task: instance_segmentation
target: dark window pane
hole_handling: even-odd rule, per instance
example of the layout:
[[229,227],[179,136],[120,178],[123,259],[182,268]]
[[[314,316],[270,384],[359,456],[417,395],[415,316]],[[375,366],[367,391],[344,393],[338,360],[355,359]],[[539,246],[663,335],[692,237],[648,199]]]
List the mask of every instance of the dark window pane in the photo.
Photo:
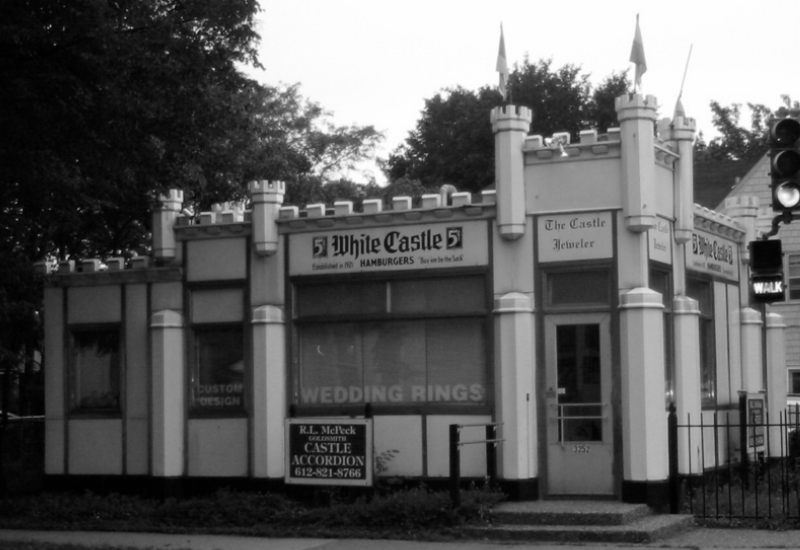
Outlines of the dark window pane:
[[486,380],[484,324],[482,319],[454,319],[445,321],[428,321],[427,328],[428,401],[434,401],[482,403],[486,401]]
[[686,283],[686,295],[698,301],[700,311],[701,315],[708,316],[713,315],[713,308],[711,283],[706,281],[695,279],[687,278]]
[[358,403],[364,401],[363,384],[362,336],[357,325],[353,323],[327,323],[319,324],[302,325],[299,330],[300,390],[300,403],[310,405],[341,403]]
[[382,313],[386,311],[386,282],[355,282],[353,283],[340,283],[305,285],[298,286],[296,290],[296,311],[298,317],[315,316],[332,316]]
[[589,270],[585,271],[547,273],[547,295],[548,305],[555,306],[582,305],[600,305],[609,303],[609,275],[607,270]]
[[417,280],[394,281],[390,283],[391,291],[391,306],[392,312],[403,313],[427,313],[431,314],[442,313],[475,312],[485,310],[484,279],[480,277],[462,277],[458,278],[427,279]]
[[72,408],[90,411],[119,410],[120,387],[120,337],[118,329],[73,331],[73,375]]
[[196,363],[193,406],[197,409],[211,410],[228,409],[241,409],[244,405],[244,354],[243,331],[241,326],[199,330],[195,330]]

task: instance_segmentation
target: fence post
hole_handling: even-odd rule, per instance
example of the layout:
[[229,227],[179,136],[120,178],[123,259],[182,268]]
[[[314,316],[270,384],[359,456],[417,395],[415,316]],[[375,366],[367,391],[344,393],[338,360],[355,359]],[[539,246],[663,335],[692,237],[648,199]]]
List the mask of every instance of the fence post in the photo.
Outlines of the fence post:
[[[489,478],[490,487],[493,488],[497,486],[497,462],[496,457],[497,441],[497,426],[494,424],[488,424],[486,427],[486,438],[487,442],[486,447],[486,454],[487,474]],[[489,441],[495,441],[490,444]]]
[[740,473],[743,488],[749,487],[748,466],[749,461],[747,431],[748,429],[747,406],[747,393],[744,391],[739,391],[739,409],[740,419],[739,423],[740,429]]
[[450,491],[453,509],[459,508],[461,503],[460,494],[460,457],[459,434],[459,425],[452,423],[449,427],[449,444],[450,478]]
[[679,482],[678,459],[678,426],[675,402],[671,402],[669,407],[668,422],[668,450],[669,472],[669,486],[670,514],[676,514],[679,512]]

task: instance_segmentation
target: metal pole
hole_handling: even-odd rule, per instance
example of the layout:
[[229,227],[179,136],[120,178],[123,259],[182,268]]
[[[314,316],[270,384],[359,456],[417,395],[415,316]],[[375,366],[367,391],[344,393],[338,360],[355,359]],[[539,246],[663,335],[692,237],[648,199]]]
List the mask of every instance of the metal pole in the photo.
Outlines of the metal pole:
[[670,514],[679,514],[679,492],[678,449],[678,424],[675,403],[671,402],[669,407],[668,422],[668,449],[669,471],[669,484]]
[[453,509],[459,508],[461,503],[459,486],[460,484],[460,457],[459,434],[459,425],[455,424],[451,424],[449,428],[449,448],[450,470],[450,491]]
[[493,488],[497,486],[497,465],[496,454],[497,442],[489,442],[497,439],[497,426],[494,424],[490,424],[486,426],[486,437],[487,441],[486,448],[486,454],[487,474],[489,478],[490,487]]

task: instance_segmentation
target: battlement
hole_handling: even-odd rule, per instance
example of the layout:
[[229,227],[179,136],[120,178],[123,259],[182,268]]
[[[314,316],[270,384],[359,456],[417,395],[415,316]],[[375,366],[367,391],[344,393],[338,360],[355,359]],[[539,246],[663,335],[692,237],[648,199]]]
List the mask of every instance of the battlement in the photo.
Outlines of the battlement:
[[338,201],[332,206],[318,203],[308,205],[303,209],[296,206],[280,207],[278,220],[279,230],[283,233],[306,229],[391,224],[466,218],[487,217],[494,217],[496,201],[496,190],[484,190],[480,195],[481,202],[473,203],[473,194],[466,192],[456,192],[449,195],[450,205],[442,204],[447,197],[442,194],[428,194],[421,196],[421,207],[413,207],[412,197],[408,196],[391,197],[391,209],[385,209],[382,199],[367,199],[362,202],[362,212],[355,212],[351,201]]
[[[545,161],[588,160],[599,157],[620,156],[619,128],[612,128],[605,134],[598,134],[597,130],[592,129],[581,131],[578,143],[571,143],[568,134],[560,133],[555,134],[550,138],[546,138],[540,135],[527,136],[523,145],[523,151],[526,155],[526,164],[530,164]],[[566,142],[563,137],[567,137]]]
[[286,186],[285,182],[277,180],[253,180],[248,183],[248,189],[251,195],[272,193],[282,195],[284,195],[286,191]]
[[615,98],[615,107],[617,111],[625,109],[643,109],[655,111],[658,106],[656,97],[652,95],[643,96],[640,94],[633,93],[635,94],[624,94]]
[[735,240],[740,242],[745,236],[745,228],[732,218],[728,216],[701,206],[694,203],[694,225],[695,227],[719,236]]
[[160,201],[163,209],[170,210],[179,211],[184,199],[184,194],[182,190],[176,189],[170,189],[166,193],[159,196]]
[[506,106],[495,107],[491,112],[491,123],[494,124],[505,120],[512,121],[522,121],[530,124],[533,118],[533,114],[531,109],[527,107],[514,105],[504,105]]

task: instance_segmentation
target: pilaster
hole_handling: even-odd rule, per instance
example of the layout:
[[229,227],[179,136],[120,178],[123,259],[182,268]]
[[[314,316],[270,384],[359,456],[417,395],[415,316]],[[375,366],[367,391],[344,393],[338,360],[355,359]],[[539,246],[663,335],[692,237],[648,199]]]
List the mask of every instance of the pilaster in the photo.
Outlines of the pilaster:
[[661,294],[647,288],[636,288],[620,296],[620,334],[622,431],[623,465],[623,499],[628,500],[625,493],[638,495],[646,502],[654,504],[668,476],[667,419],[665,408],[665,373],[663,343],[663,304]]
[[[783,317],[775,313],[766,314],[767,377],[766,384],[769,420],[770,424],[776,424],[788,421],[785,417],[787,404],[787,379],[785,341],[785,333],[787,325]],[[779,457],[786,453],[786,447],[781,440],[782,435],[776,429],[769,437],[769,457]]]
[[254,386],[253,407],[253,473],[256,478],[279,478],[284,476],[284,423],[286,404],[285,326],[283,310],[277,306],[266,305],[254,309],[252,319],[253,341]]
[[741,389],[748,392],[755,393],[764,389],[764,383],[762,373],[762,318],[759,312],[751,308],[744,308],[741,312],[741,344],[742,372]]
[[184,428],[185,424],[184,393],[185,366],[184,361],[184,325],[181,313],[170,310],[162,310],[153,314],[150,322],[152,349],[151,363],[152,399],[151,424],[151,470],[154,477],[174,477],[184,474]]
[[512,292],[495,299],[495,385],[496,421],[502,423],[501,431],[504,442],[499,448],[499,477],[504,480],[523,480],[536,477],[538,468],[535,459],[537,450],[536,437],[536,416],[534,404],[535,388],[534,376],[535,366],[534,308],[531,298],[523,294]]

